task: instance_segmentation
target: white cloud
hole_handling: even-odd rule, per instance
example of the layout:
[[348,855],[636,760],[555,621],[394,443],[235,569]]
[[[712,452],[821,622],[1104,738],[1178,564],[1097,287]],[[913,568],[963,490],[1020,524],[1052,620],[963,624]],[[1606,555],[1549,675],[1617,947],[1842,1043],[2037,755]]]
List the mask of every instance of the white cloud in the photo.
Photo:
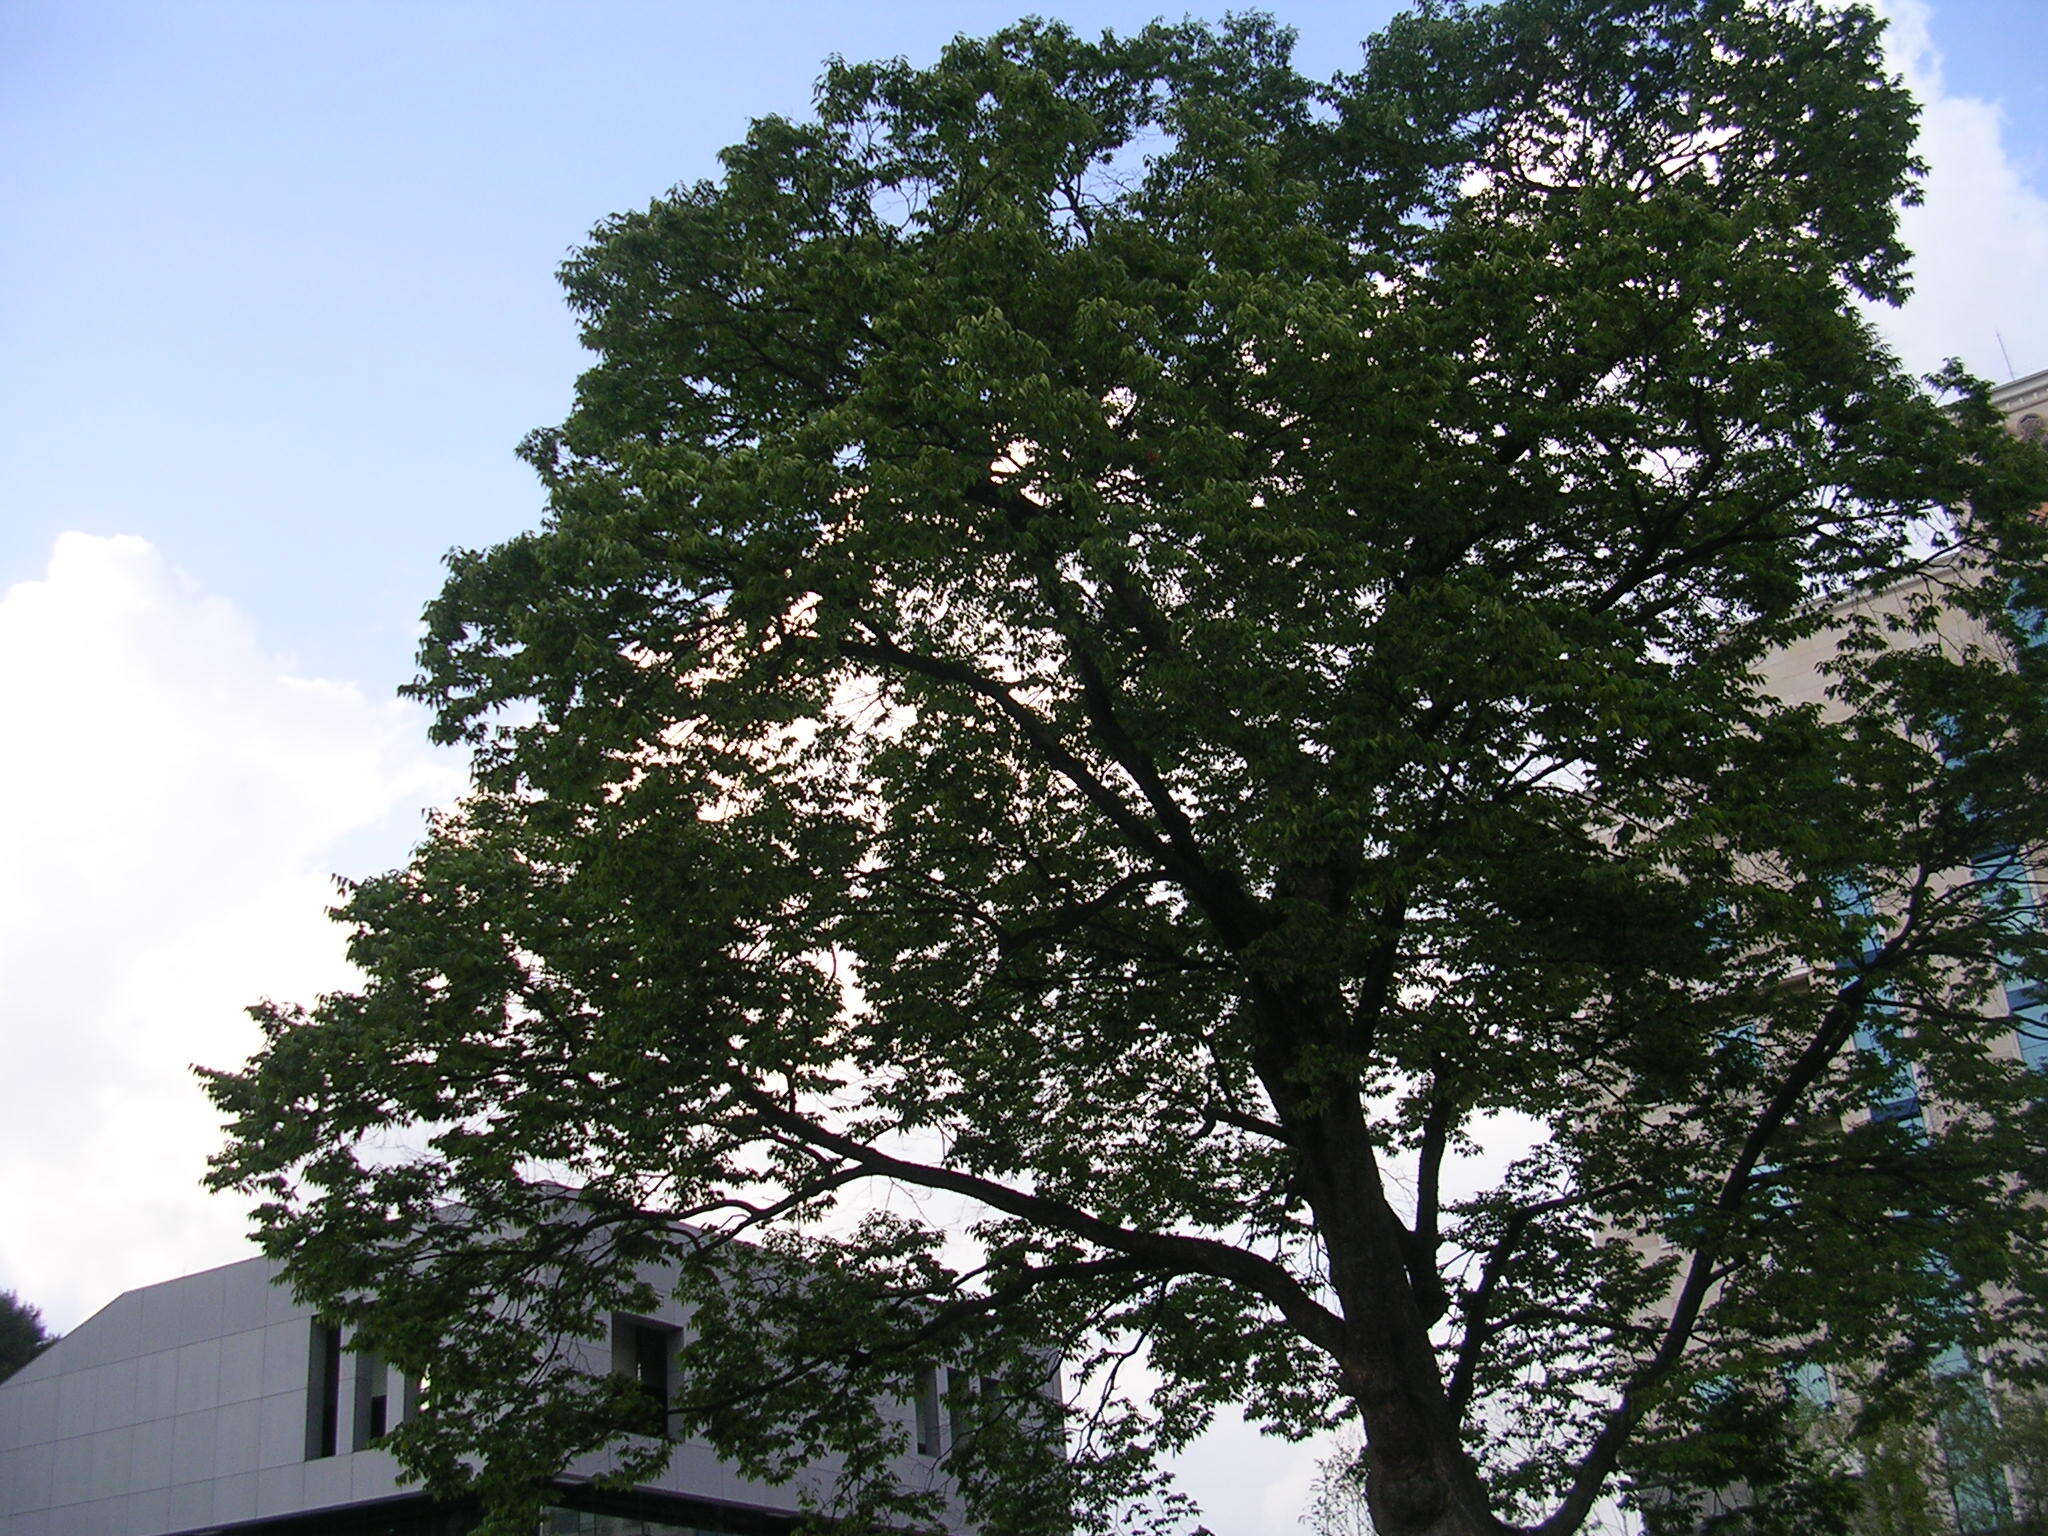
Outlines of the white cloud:
[[1227,1406],[1209,1430],[1172,1461],[1176,1488],[1194,1498],[1201,1508],[1202,1523],[1217,1532],[1285,1532],[1296,1528],[1309,1503],[1318,1463],[1332,1449],[1328,1436],[1295,1444],[1260,1431]]
[[418,808],[458,789],[457,766],[427,749],[418,708],[368,700],[351,684],[295,676],[287,660],[267,653],[248,617],[186,576],[141,538],[61,536],[44,576],[0,595],[0,715],[14,748],[0,756],[0,1040],[5,1042],[6,1113],[0,1117],[0,1287],[14,1288],[62,1328],[127,1288],[245,1255],[244,1221],[238,1202],[206,1195],[197,1185],[219,1129],[187,1066],[237,1064],[256,1039],[243,1008],[263,995],[303,999],[346,978],[341,930],[325,918],[342,840],[377,845],[381,862],[396,861],[418,828]]
[[1953,354],[1995,382],[2048,367],[2048,287],[2040,279],[2048,267],[2048,190],[2030,183],[2006,145],[2006,118],[1998,103],[1948,93],[1930,25],[1932,13],[1925,0],[1879,0],[1889,21],[1888,54],[1923,107],[1919,150],[1929,167],[1922,205],[1904,211],[1900,230],[1914,254],[1915,294],[1901,310],[1878,312],[1877,322],[1908,364],[1923,372]]

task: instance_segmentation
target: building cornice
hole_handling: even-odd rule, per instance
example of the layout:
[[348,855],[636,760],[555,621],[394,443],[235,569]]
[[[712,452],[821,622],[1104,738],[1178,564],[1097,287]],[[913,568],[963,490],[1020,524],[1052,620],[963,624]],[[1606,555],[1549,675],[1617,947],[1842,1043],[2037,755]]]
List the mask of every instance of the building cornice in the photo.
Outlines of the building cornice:
[[1990,403],[2009,418],[2032,406],[2048,404],[2048,370],[2043,370],[1995,387],[1990,393]]

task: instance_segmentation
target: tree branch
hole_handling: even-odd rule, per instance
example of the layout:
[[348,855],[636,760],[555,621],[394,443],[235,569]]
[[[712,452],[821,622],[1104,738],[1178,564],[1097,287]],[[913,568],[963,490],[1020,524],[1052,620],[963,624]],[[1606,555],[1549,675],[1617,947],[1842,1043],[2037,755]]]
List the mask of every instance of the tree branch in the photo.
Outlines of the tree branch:
[[[1910,948],[1931,872],[1920,869],[1899,929],[1837,994],[1817,1030],[1752,1122],[1711,1208],[1725,1217],[1738,1212],[1751,1185],[1753,1170],[1800,1101],[1817,1082],[1848,1041],[1867,1001]],[[1584,1521],[1627,1441],[1648,1408],[1648,1395],[1677,1367],[1717,1278],[1721,1242],[1711,1230],[1694,1249],[1659,1345],[1627,1383],[1581,1462],[1568,1492],[1552,1515],[1533,1529],[1533,1536],[1563,1536]]]
[[1334,1356],[1342,1356],[1345,1322],[1314,1299],[1295,1276],[1274,1261],[1214,1239],[1146,1231],[1121,1226],[1061,1201],[958,1170],[900,1159],[822,1126],[786,1108],[755,1087],[735,1084],[732,1091],[766,1122],[860,1165],[872,1177],[894,1178],[916,1186],[958,1194],[1050,1230],[1063,1232],[1166,1272],[1199,1274],[1240,1284],[1272,1304],[1303,1337]]

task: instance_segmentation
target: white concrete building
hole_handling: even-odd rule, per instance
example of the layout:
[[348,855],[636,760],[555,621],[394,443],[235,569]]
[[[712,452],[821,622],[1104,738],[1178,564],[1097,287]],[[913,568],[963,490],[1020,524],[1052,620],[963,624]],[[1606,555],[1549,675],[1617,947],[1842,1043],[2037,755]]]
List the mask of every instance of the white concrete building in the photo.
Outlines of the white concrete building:
[[[372,1356],[359,1355],[275,1281],[275,1265],[258,1258],[126,1292],[0,1385],[0,1536],[196,1536],[244,1532],[326,1536],[458,1536],[469,1529],[475,1510],[436,1506],[398,1481],[396,1462],[373,1442],[417,1407],[417,1390]],[[598,1463],[578,1463],[560,1483],[561,1503],[541,1529],[552,1536],[778,1536],[794,1526],[801,1489],[750,1482],[697,1441],[679,1440],[663,1477],[630,1493],[600,1495],[586,1485]],[[683,1326],[680,1315],[617,1320],[611,1338],[584,1343],[591,1370],[624,1370],[666,1393],[665,1356],[649,1353]],[[935,1454],[945,1428],[908,1403],[900,1411]],[[936,1454],[905,1457],[905,1480],[939,1478]]]

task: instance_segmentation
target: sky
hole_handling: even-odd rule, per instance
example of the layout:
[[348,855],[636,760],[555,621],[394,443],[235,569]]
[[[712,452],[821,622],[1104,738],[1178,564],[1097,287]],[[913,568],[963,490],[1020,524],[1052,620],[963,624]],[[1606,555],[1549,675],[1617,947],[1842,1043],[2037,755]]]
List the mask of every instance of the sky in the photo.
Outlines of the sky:
[[[197,1187],[218,1130],[186,1069],[238,1063],[255,1038],[241,1009],[261,996],[300,1000],[347,981],[338,930],[324,918],[335,875],[363,875],[402,861],[428,807],[460,792],[461,763],[426,746],[420,711],[395,698],[446,550],[495,542],[535,523],[542,500],[514,445],[565,412],[582,359],[552,272],[596,220],[716,171],[715,153],[763,113],[801,114],[825,56],[931,58],[947,36],[1002,26],[1022,3],[560,3],[328,0],[130,5],[87,0],[10,0],[0,8],[0,1057],[0,1281],[67,1329],[126,1288],[244,1256],[242,1209]],[[1878,323],[1916,368],[1954,354],[1994,381],[2048,366],[2048,0],[1891,0],[1894,59],[1923,102],[1926,202],[1904,216],[1919,275],[1914,300]],[[1314,1448],[1278,1446],[1226,1423],[1183,1466],[1217,1531],[1293,1528],[1314,1469]],[[1390,4],[1279,5],[1311,73],[1349,67]],[[1037,6],[1086,30],[1142,24],[1155,7],[1121,0]]]

